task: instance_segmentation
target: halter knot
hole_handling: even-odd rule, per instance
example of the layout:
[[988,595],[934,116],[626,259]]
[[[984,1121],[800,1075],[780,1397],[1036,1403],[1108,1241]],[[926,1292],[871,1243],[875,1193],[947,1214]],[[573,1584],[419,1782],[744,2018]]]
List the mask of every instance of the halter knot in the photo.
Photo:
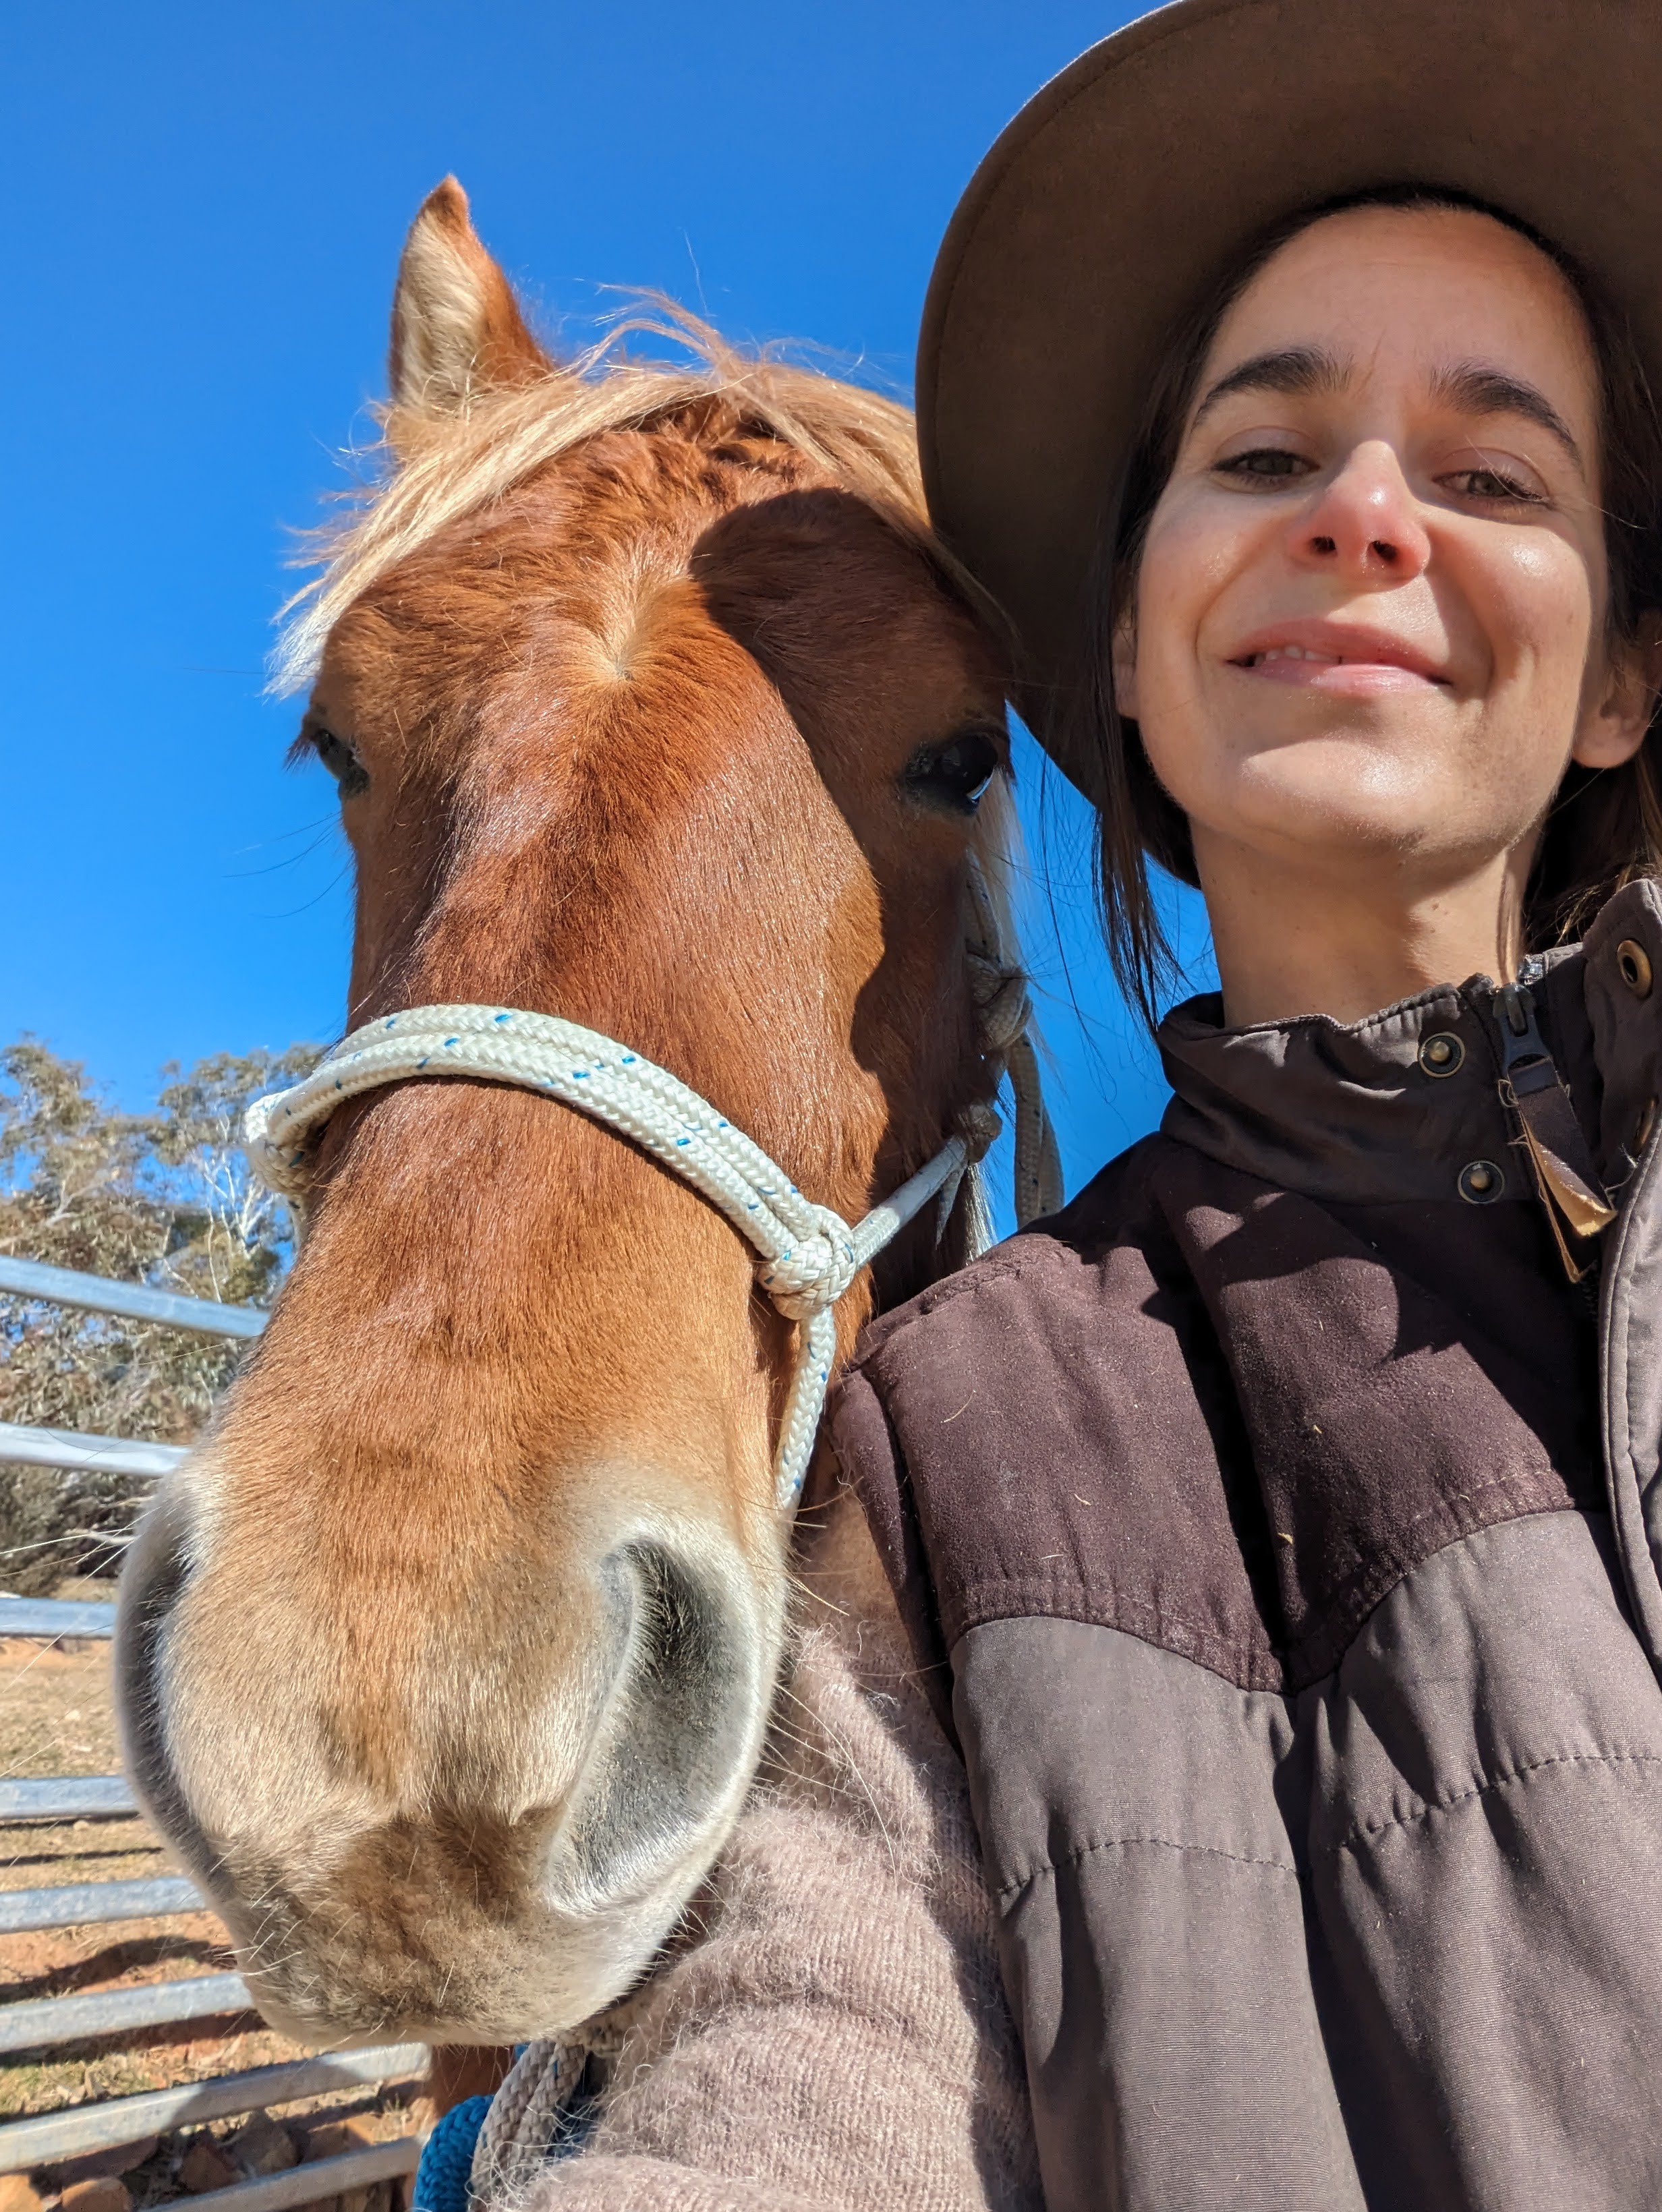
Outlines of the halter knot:
[[977,952],[968,954],[968,963],[971,994],[976,1004],[983,1049],[998,1060],[1007,1060],[1014,1044],[1027,1033],[1032,1017],[1026,972]]
[[959,1115],[957,1126],[966,1148],[966,1165],[977,1165],[1002,1133],[1004,1120],[991,1103],[977,1102],[966,1106]]
[[814,1232],[797,1240],[791,1248],[757,1269],[759,1285],[786,1317],[806,1323],[835,1305],[850,1285],[861,1266],[849,1225],[831,1208],[813,1204],[808,1209],[819,1225]]

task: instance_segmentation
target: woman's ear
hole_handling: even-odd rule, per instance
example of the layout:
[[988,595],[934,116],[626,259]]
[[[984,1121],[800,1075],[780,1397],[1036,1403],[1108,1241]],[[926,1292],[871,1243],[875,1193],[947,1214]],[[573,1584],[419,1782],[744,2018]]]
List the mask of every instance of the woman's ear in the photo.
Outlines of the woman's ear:
[[1136,642],[1135,610],[1129,605],[1123,605],[1116,618],[1112,635],[1111,662],[1114,706],[1121,719],[1135,721],[1138,718],[1136,674]]
[[1620,767],[1638,753],[1662,699],[1662,615],[1649,612],[1640,620],[1634,640],[1619,641],[1609,653],[1602,696],[1595,696],[1583,713],[1570,756],[1577,764],[1592,769]]

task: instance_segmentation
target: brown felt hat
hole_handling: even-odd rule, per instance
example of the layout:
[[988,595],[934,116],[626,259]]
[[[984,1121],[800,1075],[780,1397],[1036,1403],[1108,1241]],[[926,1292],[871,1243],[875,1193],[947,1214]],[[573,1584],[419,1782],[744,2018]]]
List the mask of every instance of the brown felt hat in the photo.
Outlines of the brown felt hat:
[[[1177,0],[1087,52],[1022,108],[980,166],[950,222],[926,299],[916,394],[925,483],[936,528],[1014,621],[1023,656],[1021,696],[1028,707],[1076,674],[1091,557],[1168,332],[1251,239],[1298,209],[1368,186],[1424,182],[1473,194],[1523,219],[1586,267],[1629,317],[1654,388],[1662,392],[1662,0]],[[1060,765],[1089,791],[1088,764],[1058,755]]]

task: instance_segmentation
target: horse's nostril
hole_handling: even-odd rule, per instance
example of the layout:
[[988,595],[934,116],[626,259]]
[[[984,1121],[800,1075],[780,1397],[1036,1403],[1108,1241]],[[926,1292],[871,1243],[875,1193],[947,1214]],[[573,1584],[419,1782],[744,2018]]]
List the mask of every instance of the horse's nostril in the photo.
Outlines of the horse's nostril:
[[755,1723],[757,1639],[752,1625],[739,1616],[725,1580],[709,1567],[652,1540],[636,1537],[612,1552],[599,1571],[614,1620],[627,1623],[624,1657],[568,1836],[584,1885],[611,1892],[683,1850],[728,1790],[735,1766],[743,1760]]

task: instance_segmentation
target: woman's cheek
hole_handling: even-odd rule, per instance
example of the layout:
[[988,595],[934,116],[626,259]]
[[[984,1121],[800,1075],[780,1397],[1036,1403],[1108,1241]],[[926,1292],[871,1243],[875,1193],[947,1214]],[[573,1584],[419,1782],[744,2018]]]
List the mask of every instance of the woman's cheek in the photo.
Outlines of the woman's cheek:
[[1464,769],[1465,808],[1487,821],[1496,835],[1521,832],[1541,818],[1568,763],[1588,683],[1598,677],[1591,649],[1602,618],[1594,579],[1579,548],[1542,532],[1519,532],[1509,546],[1485,545],[1485,560],[1466,571],[1464,597],[1488,659],[1482,712],[1471,728]]
[[1169,600],[1199,605],[1239,572],[1266,536],[1264,520],[1237,495],[1221,494],[1208,485],[1190,484],[1168,494],[1156,508],[1145,541],[1141,579],[1158,574],[1158,591]]
[[1579,698],[1587,671],[1595,618],[1595,581],[1580,550],[1560,538],[1533,532],[1519,534],[1501,558],[1484,563],[1484,574],[1474,578],[1470,599],[1485,635],[1494,684],[1527,679],[1543,707]]
[[1138,575],[1137,681],[1144,724],[1166,702],[1192,701],[1210,663],[1220,663],[1230,641],[1228,604],[1252,565],[1251,532],[1243,528],[1239,501],[1191,489],[1162,501],[1151,522]]

